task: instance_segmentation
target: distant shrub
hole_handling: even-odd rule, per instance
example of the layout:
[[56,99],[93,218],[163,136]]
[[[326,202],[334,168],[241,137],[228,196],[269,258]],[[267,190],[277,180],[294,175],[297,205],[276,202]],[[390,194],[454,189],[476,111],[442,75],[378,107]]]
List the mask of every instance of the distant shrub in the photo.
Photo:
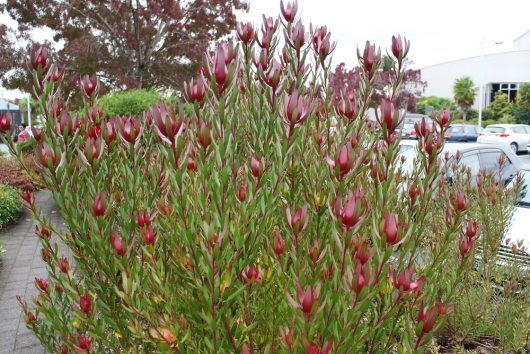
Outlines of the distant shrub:
[[118,115],[123,116],[135,116],[140,115],[154,105],[162,100],[161,95],[155,91],[140,89],[130,90],[122,92],[117,92],[106,95],[100,99],[99,103],[104,109],[105,114],[108,116],[114,116]]
[[[4,157],[0,157],[0,184],[6,185],[25,190],[32,191],[36,189],[39,183],[34,183],[31,178],[19,165],[14,159]],[[36,173],[34,177],[38,177],[38,168],[35,162],[33,155],[25,154],[24,157],[24,162],[30,166],[31,171]]]
[[[0,229],[4,228],[7,225],[14,221],[18,217],[20,210],[22,206],[20,198],[16,189],[6,185],[0,184]],[[0,253],[2,253],[2,247],[0,244]]]

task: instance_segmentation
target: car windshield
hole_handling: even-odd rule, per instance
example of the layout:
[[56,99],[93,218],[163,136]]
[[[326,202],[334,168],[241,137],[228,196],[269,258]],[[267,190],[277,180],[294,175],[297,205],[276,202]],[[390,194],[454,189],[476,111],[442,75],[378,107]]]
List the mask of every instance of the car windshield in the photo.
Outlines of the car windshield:
[[464,132],[464,126],[451,126],[447,131],[447,133],[452,134],[463,134]]
[[[522,181],[519,193],[518,200],[518,205],[523,206],[530,207],[530,170],[521,170],[520,172],[522,176]],[[516,179],[515,178],[510,182],[509,187],[513,187]]]
[[486,132],[496,134],[500,133],[504,133],[506,129],[502,127],[486,127]]
[[413,130],[414,130],[414,124],[412,123],[406,123],[404,124],[402,129],[406,131]]

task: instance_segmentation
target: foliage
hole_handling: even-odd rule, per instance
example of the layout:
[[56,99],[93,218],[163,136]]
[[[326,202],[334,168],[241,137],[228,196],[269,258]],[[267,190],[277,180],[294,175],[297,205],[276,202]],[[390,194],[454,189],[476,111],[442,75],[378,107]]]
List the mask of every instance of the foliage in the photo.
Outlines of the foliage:
[[[19,24],[15,35],[30,42],[32,32],[46,26],[54,31],[53,44],[60,44],[55,55],[66,67],[66,77],[63,87],[67,97],[76,98],[71,93],[82,75],[98,72],[104,79],[102,83],[104,89],[145,88],[171,88],[189,78],[196,72],[202,53],[208,49],[211,41],[219,39],[230,33],[236,26],[235,10],[247,9],[247,4],[239,0],[209,0],[178,2],[161,0],[145,1],[123,1],[75,0],[71,1],[53,0],[10,0],[0,6],[0,12],[5,12]],[[33,44],[29,44],[27,48],[18,48],[0,29],[0,48],[0,75],[3,65],[15,73],[3,77],[2,85],[12,89],[16,88],[32,93],[30,73],[23,58]]]
[[509,100],[508,94],[498,91],[495,95],[492,103],[487,107],[491,110],[492,118],[496,120],[507,119],[506,116],[511,116],[512,112],[512,105]]
[[451,100],[447,98],[434,96],[423,96],[418,99],[417,108],[417,113],[425,114],[427,107],[432,107],[434,113],[435,112],[440,111],[447,108],[450,108],[452,114],[456,113],[457,109],[455,103]]
[[[414,112],[417,110],[416,105],[418,99],[423,92],[427,82],[421,80],[421,74],[420,70],[410,69],[405,69],[403,75],[403,84],[396,96],[396,100],[399,107],[405,109],[409,112]],[[340,63],[330,75],[330,85],[335,95],[340,98],[341,93],[359,89],[359,85],[362,83],[361,76],[362,69],[358,66],[348,70],[345,63]],[[387,67],[382,66],[382,69],[375,74],[376,78],[374,84],[374,92],[372,95],[372,106],[377,107],[381,102],[393,79],[393,71],[394,62],[392,58],[385,56],[383,60]]]
[[465,76],[460,78],[456,79],[453,89],[454,93],[454,100],[461,110],[463,114],[463,120],[466,121],[467,115],[468,112],[473,105],[475,100],[476,92],[475,94],[474,84],[470,77]]
[[[0,184],[0,230],[17,219],[19,215],[22,205],[20,198],[16,189],[12,187],[2,184]],[[0,247],[0,255],[1,253],[1,244]]]
[[520,124],[530,124],[530,107],[528,108],[517,105],[514,105],[513,110],[513,115],[516,122]]
[[[503,240],[514,210],[514,205],[520,184],[520,179],[511,190],[506,190],[504,183],[497,183],[502,169],[497,172],[491,173],[483,172],[478,179],[479,188],[473,195],[473,203],[477,204],[474,217],[482,225],[478,245],[474,254],[475,260],[474,271],[466,274],[462,286],[462,294],[456,297],[455,310],[449,318],[447,329],[451,333],[453,338],[458,338],[460,343],[470,343],[478,341],[482,338],[493,338],[500,352],[524,352],[528,347],[528,334],[530,330],[530,289],[528,285],[528,275],[522,270],[526,265],[518,255],[522,252],[521,245]],[[500,257],[498,252],[501,247],[506,256]]]
[[519,87],[516,98],[516,102],[517,106],[524,108],[530,108],[530,83],[525,83]]
[[[450,119],[446,111],[436,116],[439,131],[418,125],[418,156],[409,171],[401,167],[396,131],[401,119],[394,96],[399,92],[409,43],[394,36],[392,43],[395,75],[386,98],[381,100],[381,117],[374,125],[365,119],[382,61],[380,53],[369,41],[359,58],[362,68],[359,89],[336,99],[329,85],[330,55],[334,47],[326,27],[315,27],[308,36],[301,22],[296,21],[296,3],[282,6],[283,22],[266,18],[256,42],[247,24],[238,32],[240,44],[221,43],[207,60],[203,74],[185,85],[185,98],[194,108],[190,118],[159,103],[145,113],[146,119],[106,117],[97,113],[98,82],[85,77],[81,83],[85,106],[76,118],[51,108],[58,98],[60,80],[47,80],[49,73],[37,66],[35,85],[42,88],[39,99],[47,119],[37,151],[46,185],[52,192],[68,229],[64,232],[43,217],[31,194],[24,196],[37,222],[49,278],[35,281],[41,294],[31,307],[22,301],[26,321],[48,351],[139,352],[310,352],[421,352],[450,312],[463,272],[472,266],[473,238],[463,231],[462,225],[472,223],[473,206],[467,194],[469,181],[446,184],[439,155]],[[72,251],[74,263],[62,257],[55,245],[58,238]],[[20,152],[10,139],[9,124],[4,123],[9,147],[18,159]],[[447,259],[455,259],[459,267],[446,267]],[[332,136],[331,119],[337,116],[337,128]],[[279,48],[281,34],[285,34],[284,48]]]
[[142,114],[142,113],[161,100],[161,95],[155,91],[149,90],[126,90],[128,91],[110,93],[99,100],[99,104],[103,109],[107,117],[119,115],[124,116],[137,116]]

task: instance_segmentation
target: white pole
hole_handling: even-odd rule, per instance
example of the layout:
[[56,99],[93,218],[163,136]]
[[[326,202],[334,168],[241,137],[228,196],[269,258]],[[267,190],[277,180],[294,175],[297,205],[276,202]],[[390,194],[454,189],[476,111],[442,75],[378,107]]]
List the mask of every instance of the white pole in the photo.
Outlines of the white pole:
[[480,66],[479,89],[479,93],[478,102],[479,106],[478,111],[478,127],[481,128],[482,122],[482,118],[483,96],[483,72],[484,50],[484,40],[482,37],[481,46]]
[[27,96],[27,104],[28,120],[28,124],[30,131],[32,127],[31,114],[30,97],[30,96]]

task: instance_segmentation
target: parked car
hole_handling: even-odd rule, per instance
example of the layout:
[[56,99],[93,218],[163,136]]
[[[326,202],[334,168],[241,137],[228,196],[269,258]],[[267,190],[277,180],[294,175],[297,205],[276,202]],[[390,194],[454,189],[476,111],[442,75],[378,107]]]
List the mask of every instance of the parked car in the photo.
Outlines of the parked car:
[[[452,143],[450,144],[445,144],[442,154],[448,153],[450,157],[449,164],[459,150],[462,155],[460,164],[469,167],[471,171],[472,183],[476,183],[478,175],[480,170],[490,170],[496,172],[500,170],[499,159],[503,154],[506,158],[506,162],[501,171],[501,179],[508,184],[517,174],[523,168],[520,160],[508,146],[500,144],[494,145],[486,145],[475,143]],[[414,161],[417,153],[417,149],[406,149],[400,153],[406,158],[402,165],[405,172],[409,172],[413,170]]]
[[428,125],[432,128],[434,124],[433,120],[429,116],[419,114],[407,113],[407,115],[405,116],[403,124],[398,128],[398,132],[401,136],[402,139],[411,139],[416,140],[417,138],[415,128],[415,123],[421,123],[422,119],[425,119]]
[[525,151],[526,153],[530,137],[530,126],[519,124],[497,124],[493,125],[488,125],[476,141],[482,144],[503,144],[509,146],[514,153]]
[[445,137],[446,141],[455,142],[476,142],[478,137],[479,137],[479,133],[481,129],[475,125],[457,124],[452,124],[446,132]]

